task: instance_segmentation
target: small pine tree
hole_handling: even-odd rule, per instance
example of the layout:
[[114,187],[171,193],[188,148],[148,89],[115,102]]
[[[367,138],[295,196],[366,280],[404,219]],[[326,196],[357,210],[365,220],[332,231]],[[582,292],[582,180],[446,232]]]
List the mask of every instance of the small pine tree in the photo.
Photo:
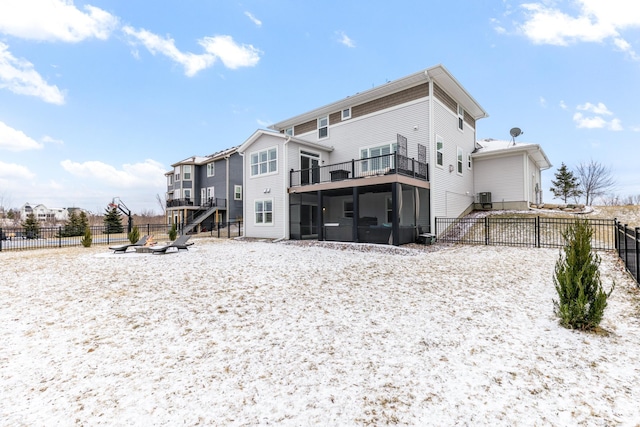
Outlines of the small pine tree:
[[128,238],[131,243],[136,243],[140,238],[140,234],[139,230],[137,226],[134,226],[132,230],[128,235]]
[[121,221],[121,215],[118,211],[116,206],[110,209],[105,209],[106,213],[104,217],[105,233],[108,234],[115,234],[124,232],[124,228]]
[[173,241],[177,238],[177,230],[176,225],[177,224],[173,223],[170,229],[169,234],[169,238],[172,242]]
[[552,180],[552,186],[550,190],[554,195],[554,197],[560,198],[566,203],[568,198],[572,197],[575,198],[580,196],[581,192],[579,189],[579,183],[577,177],[574,176],[573,172],[569,171],[566,165],[562,163],[555,175],[556,180]]
[[81,244],[85,247],[90,247],[92,243],[92,235],[90,227],[87,226],[85,229],[84,235],[82,239],[81,240]]
[[62,237],[82,236],[86,227],[88,226],[88,222],[85,214],[83,222],[82,217],[76,214],[75,210],[72,210],[71,214],[59,234],[61,238]]
[[29,238],[35,238],[39,237],[40,229],[40,225],[34,214],[30,213],[25,220],[21,225],[24,229],[26,237]]
[[591,330],[597,328],[601,321],[607,304],[607,300],[615,286],[615,282],[608,294],[604,292],[599,273],[600,257],[592,251],[591,242],[593,230],[585,219],[579,219],[562,234],[565,240],[564,257],[562,253],[556,264],[553,280],[559,299],[553,301],[556,313],[562,325],[571,329]]

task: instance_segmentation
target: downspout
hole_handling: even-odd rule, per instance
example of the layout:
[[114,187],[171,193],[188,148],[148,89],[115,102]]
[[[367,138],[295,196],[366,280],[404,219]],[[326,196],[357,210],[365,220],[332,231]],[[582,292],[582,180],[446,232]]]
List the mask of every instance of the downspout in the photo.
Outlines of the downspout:
[[229,184],[230,186],[230,180],[229,176],[230,166],[229,164],[230,156],[228,155],[224,157],[226,162],[226,195],[227,201],[226,199],[227,218],[227,222],[230,223],[231,219],[229,213],[230,215],[230,206],[231,200]]
[[245,175],[245,169],[246,171],[245,164],[244,153],[237,152],[242,158],[242,197],[242,237],[246,236],[246,223],[247,217],[246,212],[247,206],[245,194],[246,188],[246,183],[247,181]]
[[433,205],[432,203],[433,199],[433,188],[432,184],[435,176],[435,148],[434,144],[436,139],[434,125],[434,88],[433,81],[429,75],[428,70],[425,70],[425,75],[427,79],[429,87],[429,101],[428,105],[429,123],[428,141],[429,153],[428,175],[430,180],[429,187],[429,210],[430,232],[435,234],[435,221]]
[[283,235],[279,240],[287,240],[289,237],[290,226],[289,221],[289,204],[288,185],[287,181],[288,173],[287,171],[288,167],[287,156],[287,146],[291,138],[291,137],[287,135],[283,144],[283,168],[287,167],[286,169],[283,169],[283,192],[284,210],[283,208],[284,225],[283,229],[284,231]]

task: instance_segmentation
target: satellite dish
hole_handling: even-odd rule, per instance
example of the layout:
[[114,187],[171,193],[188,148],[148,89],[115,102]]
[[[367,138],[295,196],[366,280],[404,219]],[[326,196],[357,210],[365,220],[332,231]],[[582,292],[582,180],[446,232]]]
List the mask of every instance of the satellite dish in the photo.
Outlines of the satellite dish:
[[510,130],[510,134],[513,138],[517,137],[523,133],[520,128],[515,127]]

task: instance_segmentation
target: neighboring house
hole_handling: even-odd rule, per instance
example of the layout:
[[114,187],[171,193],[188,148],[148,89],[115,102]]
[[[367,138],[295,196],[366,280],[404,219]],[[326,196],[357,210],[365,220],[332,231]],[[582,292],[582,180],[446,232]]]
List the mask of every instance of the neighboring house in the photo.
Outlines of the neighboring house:
[[242,201],[243,197],[242,176],[242,160],[237,151],[237,146],[206,156],[194,156],[173,164],[173,169],[165,174],[167,178],[166,211],[168,224],[176,224],[184,227],[182,232],[187,233],[193,229],[206,227],[212,223],[234,221],[242,219]]
[[477,141],[477,148],[471,155],[477,200],[476,208],[511,209],[528,209],[530,205],[542,203],[541,171],[551,168],[551,163],[542,149],[539,145],[519,142],[489,139]]
[[238,148],[243,157],[245,192],[244,235],[248,237],[295,239],[310,239],[397,244],[413,242],[419,233],[433,232],[436,216],[457,217],[473,209],[475,200],[472,155],[476,147],[476,121],[488,116],[486,112],[443,66],[438,65],[280,122],[270,127],[272,131],[258,130]]
[[30,203],[26,202],[20,209],[21,217],[22,221],[26,220],[29,214],[33,214],[38,221],[43,222],[60,223],[68,220],[71,211],[76,210],[81,210],[78,208],[47,208],[43,203],[32,207]]

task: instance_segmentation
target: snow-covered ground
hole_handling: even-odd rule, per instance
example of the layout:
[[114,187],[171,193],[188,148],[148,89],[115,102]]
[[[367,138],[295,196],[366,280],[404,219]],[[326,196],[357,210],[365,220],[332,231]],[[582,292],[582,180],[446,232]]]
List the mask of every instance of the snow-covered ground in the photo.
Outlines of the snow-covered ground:
[[102,247],[0,253],[0,425],[387,425],[617,425],[634,426],[640,421],[640,294],[612,254],[603,254],[602,277],[607,290],[615,278],[617,284],[601,326],[609,333],[593,334],[560,328],[553,313],[552,271],[559,250],[497,247],[445,246],[402,248],[347,244],[330,245],[254,242],[201,239],[187,252],[163,255],[115,254]]

